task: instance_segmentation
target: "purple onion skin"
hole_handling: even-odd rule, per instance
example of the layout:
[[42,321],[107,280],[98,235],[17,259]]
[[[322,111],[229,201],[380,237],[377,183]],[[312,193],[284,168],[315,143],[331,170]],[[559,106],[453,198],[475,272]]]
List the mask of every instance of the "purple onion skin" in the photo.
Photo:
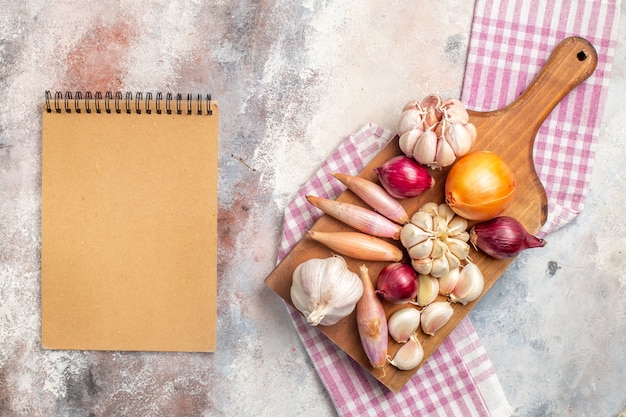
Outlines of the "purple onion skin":
[[399,199],[405,199],[417,196],[429,189],[434,185],[434,179],[430,174],[427,168],[411,158],[404,155],[400,155],[390,159],[384,164],[374,169],[384,189],[393,197]]
[[490,256],[497,259],[506,259],[515,256],[524,250],[529,248],[542,247],[547,243],[544,239],[539,238],[527,232],[521,223],[512,217],[506,216],[500,216],[484,222],[477,224],[470,229],[470,241],[477,247]]
[[417,274],[410,265],[396,262],[386,265],[380,272],[376,284],[376,294],[385,301],[395,304],[404,304],[415,298],[418,288]]

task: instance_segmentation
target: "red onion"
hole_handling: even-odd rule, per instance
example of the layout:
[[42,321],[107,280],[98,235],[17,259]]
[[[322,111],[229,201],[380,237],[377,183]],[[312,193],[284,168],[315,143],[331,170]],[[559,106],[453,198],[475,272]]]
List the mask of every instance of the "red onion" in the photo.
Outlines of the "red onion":
[[403,304],[408,302],[416,296],[418,288],[417,278],[417,274],[410,265],[402,263],[395,262],[385,266],[380,272],[376,284],[376,294],[384,300],[394,304]]
[[382,186],[392,196],[399,199],[404,199],[414,197],[419,195],[434,185],[434,179],[430,174],[427,168],[417,162],[412,158],[403,155],[399,155],[391,159],[381,166],[374,169],[378,176]]
[[527,248],[543,247],[546,243],[546,241],[527,232],[521,223],[512,217],[506,216],[501,216],[473,226],[470,231],[470,241],[477,247],[492,257],[498,259],[505,259],[516,255]]

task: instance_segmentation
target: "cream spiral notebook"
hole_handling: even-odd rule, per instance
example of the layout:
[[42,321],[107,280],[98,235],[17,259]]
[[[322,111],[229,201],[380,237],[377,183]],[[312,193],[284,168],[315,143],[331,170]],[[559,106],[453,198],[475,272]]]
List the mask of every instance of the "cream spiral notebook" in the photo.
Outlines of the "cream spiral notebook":
[[210,96],[146,94],[46,92],[42,117],[41,298],[42,320],[42,346],[48,349],[209,352],[216,349],[218,106]]

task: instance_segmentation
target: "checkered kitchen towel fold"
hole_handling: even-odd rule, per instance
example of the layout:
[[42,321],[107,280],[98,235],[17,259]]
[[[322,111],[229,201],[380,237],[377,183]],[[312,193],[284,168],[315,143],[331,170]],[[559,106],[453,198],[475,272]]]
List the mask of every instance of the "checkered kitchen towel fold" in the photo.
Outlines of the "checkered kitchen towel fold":
[[[482,111],[497,109],[509,103],[526,88],[556,45],[564,38],[574,35],[584,37],[594,45],[598,52],[599,63],[594,74],[561,102],[542,126],[535,142],[535,166],[547,192],[549,205],[548,221],[542,231],[544,235],[571,221],[582,209],[589,182],[617,35],[617,21],[619,14],[619,0],[568,1],[556,2],[548,0],[506,0],[498,2],[477,0],[469,47],[462,99],[470,109]],[[391,393],[315,328],[311,327],[296,310],[287,305],[290,315],[308,353],[340,416],[416,415],[425,416],[510,416],[511,410],[488,357],[469,319],[465,318],[446,340],[398,394]],[[358,173],[381,148],[393,137],[395,133],[369,123],[345,140],[300,191],[285,211],[283,236],[278,259],[283,258],[322,213],[306,203],[305,196],[310,193],[334,199],[345,189],[331,176],[332,172]]]
[[539,234],[545,235],[572,221],[582,211],[588,190],[613,58],[617,41],[620,0],[595,0],[561,1],[542,0],[493,2],[480,0],[476,4],[461,100],[470,108],[479,111],[496,110],[515,100],[526,88],[543,65],[557,44],[568,36],[580,36],[588,40],[598,51],[598,65],[593,74],[560,102],[540,128],[534,144],[534,160],[537,173],[545,188],[548,200],[548,220]]

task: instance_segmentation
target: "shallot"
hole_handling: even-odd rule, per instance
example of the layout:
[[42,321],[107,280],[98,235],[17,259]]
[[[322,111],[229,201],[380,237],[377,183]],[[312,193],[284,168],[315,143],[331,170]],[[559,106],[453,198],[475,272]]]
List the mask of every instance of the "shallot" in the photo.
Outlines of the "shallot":
[[374,236],[399,240],[400,233],[402,226],[393,222],[380,214],[367,208],[348,203],[330,199],[323,198],[311,195],[305,196],[309,202],[316,207],[345,224],[354,228],[364,233]]
[[374,288],[366,265],[362,264],[360,267],[360,275],[364,289],[362,296],[356,305],[356,315],[357,327],[363,349],[372,367],[377,368],[383,368],[387,361],[388,339],[388,327],[385,312],[381,302],[374,292]]
[[402,225],[409,222],[409,217],[406,211],[399,201],[392,197],[384,188],[377,184],[364,178],[340,173],[332,174],[355,194],[359,197],[373,209],[389,219]]
[[376,284],[376,294],[386,301],[395,304],[403,304],[408,302],[416,296],[418,288],[417,275],[413,268],[407,264],[395,262],[385,266],[380,272]]
[[432,187],[435,181],[426,167],[420,164],[413,159],[403,155],[400,155],[392,158],[382,165],[374,169],[379,178],[381,184],[386,191],[392,196],[398,199],[405,199],[415,197],[421,194]]
[[506,216],[500,216],[474,226],[470,229],[470,241],[477,247],[490,256],[497,259],[504,259],[515,256],[525,249],[545,246],[546,241],[529,233],[519,221],[512,217]]
[[388,261],[397,262],[401,261],[404,255],[401,249],[394,245],[382,239],[360,232],[323,232],[310,230],[306,233],[310,238],[341,254],[357,259],[372,261]]

